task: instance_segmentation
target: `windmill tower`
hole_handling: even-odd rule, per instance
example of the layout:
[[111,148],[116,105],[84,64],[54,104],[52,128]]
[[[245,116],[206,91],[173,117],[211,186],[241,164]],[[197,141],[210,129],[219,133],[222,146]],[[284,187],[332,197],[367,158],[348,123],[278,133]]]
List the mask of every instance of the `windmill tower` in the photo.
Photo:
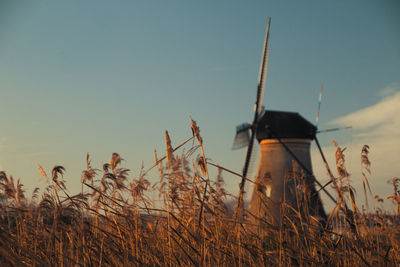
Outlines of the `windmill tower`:
[[[316,127],[306,120],[300,114],[292,112],[274,111],[266,111],[264,115],[260,118],[256,132],[256,137],[259,142],[261,151],[259,161],[255,184],[249,208],[249,214],[263,218],[273,223],[278,223],[281,219],[281,205],[284,203],[288,204],[297,210],[307,208],[309,214],[324,220],[326,217],[322,204],[314,184],[314,178],[311,172],[312,168],[310,152],[310,144],[315,137]],[[307,194],[309,200],[308,207],[299,207],[298,202],[299,195]],[[297,177],[290,177],[290,171],[296,171]],[[295,181],[292,179],[298,179],[303,178],[302,185],[300,180]]]
[[[237,126],[233,149],[247,147],[247,151],[243,170],[237,209],[242,217],[244,213],[244,186],[247,179],[250,160],[253,150],[254,138],[259,141],[261,151],[253,194],[248,211],[249,215],[254,218],[262,218],[276,224],[281,221],[281,207],[284,202],[298,210],[307,209],[308,214],[327,220],[318,192],[315,187],[316,182],[333,201],[336,201],[315,178],[312,171],[310,152],[310,144],[315,139],[320,149],[316,136],[317,128],[297,113],[280,111],[264,111],[262,104],[265,81],[267,75],[270,17],[267,23],[267,28],[259,76],[253,123],[245,123]],[[303,174],[303,186],[301,191],[309,197],[309,206],[299,208],[297,200],[299,189],[294,182],[288,183],[285,178],[289,172],[294,170],[295,165],[298,171]]]

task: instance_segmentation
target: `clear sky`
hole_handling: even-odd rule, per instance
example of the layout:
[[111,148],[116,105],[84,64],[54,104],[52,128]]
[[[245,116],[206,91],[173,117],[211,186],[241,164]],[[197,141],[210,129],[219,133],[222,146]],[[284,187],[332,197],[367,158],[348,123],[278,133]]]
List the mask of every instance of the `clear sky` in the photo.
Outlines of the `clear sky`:
[[[145,166],[151,165],[155,147],[161,155],[165,151],[164,130],[168,129],[174,146],[191,135],[189,115],[199,123],[208,158],[239,173],[242,169],[245,150],[231,151],[235,125],[252,120],[259,66],[266,25],[266,17],[271,16],[269,69],[264,100],[267,109],[297,111],[314,123],[320,84],[325,85],[319,128],[353,125],[354,130],[323,134],[319,137],[327,153],[333,154],[332,139],[345,146],[353,181],[359,184],[359,155],[363,143],[371,144],[372,175],[371,182],[375,194],[388,195],[392,189],[385,181],[400,174],[400,118],[400,49],[400,1],[182,1],[102,1],[98,0],[72,1],[12,1],[0,0],[0,168],[21,179],[27,190],[37,186],[39,178],[36,163],[40,163],[47,171],[57,164],[65,165],[67,185],[71,191],[78,190],[86,152],[91,154],[96,168],[107,162],[113,152],[120,152],[133,176],[138,174],[143,159]],[[314,170],[322,182],[328,179],[317,155],[313,149]],[[225,174],[225,181],[231,192],[237,189],[238,179]]]

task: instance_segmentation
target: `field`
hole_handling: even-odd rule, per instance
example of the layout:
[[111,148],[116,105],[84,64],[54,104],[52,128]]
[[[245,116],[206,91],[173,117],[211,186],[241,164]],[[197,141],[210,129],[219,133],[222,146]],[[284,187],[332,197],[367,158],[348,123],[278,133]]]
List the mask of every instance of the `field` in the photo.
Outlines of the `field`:
[[[156,151],[153,169],[158,169],[160,181],[152,185],[147,179],[148,170],[143,169],[139,177],[128,178],[130,170],[123,167],[121,156],[114,152],[110,161],[99,170],[92,166],[89,155],[81,177],[82,191],[77,195],[70,195],[64,184],[63,175],[65,169],[61,166],[55,166],[49,175],[39,166],[42,176],[48,179],[48,186],[40,197],[35,190],[31,199],[25,197],[22,185],[4,172],[0,172],[0,188],[8,199],[1,209],[0,226],[0,261],[3,266],[188,266],[267,266],[271,265],[288,266],[400,266],[400,179],[393,178],[394,193],[389,197],[397,208],[397,214],[387,214],[381,210],[367,214],[356,206],[354,199],[354,190],[349,183],[343,156],[339,147],[336,154],[338,174],[329,185],[335,189],[338,205],[330,213],[328,221],[323,225],[304,210],[298,211],[287,205],[281,207],[283,218],[279,224],[271,224],[267,218],[257,218],[252,214],[243,214],[241,207],[234,210],[228,209],[225,203],[229,193],[224,190],[223,169],[219,169],[217,177],[210,177],[199,129],[192,120],[193,136],[174,149],[166,132],[166,156],[158,158]],[[362,159],[366,175],[369,169],[368,147],[363,147]],[[163,204],[155,204],[148,196],[148,191],[157,191]],[[309,196],[307,192],[298,197],[299,206],[306,207]],[[369,194],[367,176],[363,178],[364,196]],[[300,187],[304,177],[301,173],[293,178]],[[194,142],[192,148],[186,151],[180,150],[183,145]],[[376,196],[374,201],[381,201],[380,197]]]

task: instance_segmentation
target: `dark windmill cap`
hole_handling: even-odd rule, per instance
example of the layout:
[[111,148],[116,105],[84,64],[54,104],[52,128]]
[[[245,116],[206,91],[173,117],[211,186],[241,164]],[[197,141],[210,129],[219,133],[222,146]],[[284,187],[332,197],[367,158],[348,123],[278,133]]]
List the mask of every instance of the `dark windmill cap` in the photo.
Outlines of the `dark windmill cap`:
[[313,140],[315,137],[316,127],[304,118],[298,113],[294,112],[272,111],[267,110],[261,118],[258,124],[256,133],[256,137],[259,142],[265,139],[290,138],[308,139]]

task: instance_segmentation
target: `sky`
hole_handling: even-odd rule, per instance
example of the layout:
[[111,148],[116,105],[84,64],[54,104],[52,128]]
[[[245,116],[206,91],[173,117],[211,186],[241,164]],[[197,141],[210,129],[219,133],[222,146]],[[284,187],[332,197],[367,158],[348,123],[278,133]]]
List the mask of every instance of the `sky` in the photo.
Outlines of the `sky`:
[[[36,163],[40,164],[49,172],[54,165],[63,165],[67,171],[65,177],[70,192],[80,189],[81,172],[85,167],[85,156],[88,151],[96,168],[108,161],[113,152],[118,152],[125,159],[124,166],[132,170],[132,178],[138,175],[141,165],[152,165],[154,148],[160,155],[165,152],[164,131],[168,129],[174,147],[191,136],[189,115],[200,125],[207,158],[238,173],[242,170],[245,150],[231,151],[236,125],[251,121],[267,17],[271,17],[268,77],[263,102],[267,109],[296,111],[314,124],[320,85],[324,86],[319,125],[320,129],[352,125],[352,130],[320,134],[319,138],[331,166],[335,166],[332,138],[342,147],[346,147],[345,154],[351,178],[361,198],[360,153],[363,144],[370,145],[371,170],[370,181],[373,193],[385,197],[393,191],[387,180],[400,175],[400,140],[400,29],[400,1],[232,1],[152,1],[93,1],[14,1],[0,0],[0,169],[20,179],[28,192],[41,183]],[[314,146],[312,154],[314,172],[322,183],[329,179]],[[237,192],[239,180],[235,177],[223,174],[228,191]],[[153,182],[159,178],[147,177]],[[387,199],[385,207],[391,208]]]

